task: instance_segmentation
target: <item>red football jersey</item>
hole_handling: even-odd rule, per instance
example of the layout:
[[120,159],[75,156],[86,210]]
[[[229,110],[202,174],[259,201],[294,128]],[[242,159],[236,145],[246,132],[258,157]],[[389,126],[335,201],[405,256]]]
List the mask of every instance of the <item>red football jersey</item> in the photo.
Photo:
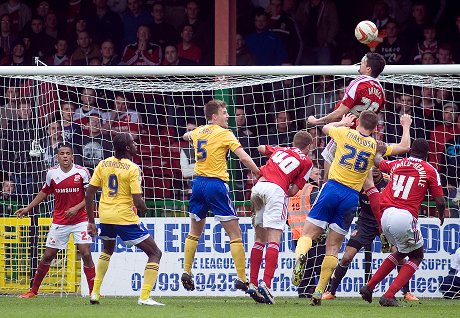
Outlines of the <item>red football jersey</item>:
[[401,209],[408,210],[417,219],[419,210],[428,189],[433,197],[443,196],[443,191],[441,186],[440,177],[437,171],[428,162],[412,157],[400,159],[401,160],[387,161],[385,160],[380,163],[379,167],[382,172],[390,173],[390,180],[388,184],[382,192],[381,201],[381,207],[382,211],[389,207],[395,207]]
[[274,147],[266,145],[266,154],[271,156],[265,166],[260,168],[261,175],[265,177],[269,181],[278,185],[287,193],[290,185],[293,184],[297,185],[301,190],[309,178],[313,164],[309,157],[303,153],[298,148],[292,147]]
[[[335,108],[336,110],[342,103],[350,109],[349,112],[358,117],[363,110],[371,110],[377,113],[383,108],[385,100],[384,90],[379,81],[373,77],[362,75],[351,82],[346,89],[343,99],[339,101]],[[356,124],[354,124],[352,128],[356,128]]]
[[85,196],[85,189],[89,186],[90,176],[89,171],[85,168],[77,165],[73,165],[72,169],[66,173],[61,170],[59,165],[49,169],[46,176],[46,182],[42,189],[43,192],[49,195],[54,193],[55,201],[53,220],[53,224],[68,225],[77,224],[88,220],[85,208],[80,209],[74,217],[68,218],[65,214],[68,209],[75,206],[83,201]]

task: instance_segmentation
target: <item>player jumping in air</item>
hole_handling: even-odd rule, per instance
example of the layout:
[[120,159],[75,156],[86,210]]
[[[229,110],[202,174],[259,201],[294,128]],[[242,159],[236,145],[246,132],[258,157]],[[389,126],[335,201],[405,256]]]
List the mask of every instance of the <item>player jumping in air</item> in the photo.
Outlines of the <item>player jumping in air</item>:
[[83,269],[88,283],[89,290],[92,291],[95,274],[95,270],[90,248],[92,242],[91,237],[87,232],[87,227],[88,221],[85,209],[85,190],[88,186],[90,175],[87,169],[77,165],[73,164],[73,148],[68,144],[60,144],[58,147],[57,159],[59,164],[49,169],[46,176],[46,182],[42,189],[27,207],[18,209],[17,216],[22,217],[28,214],[46,198],[49,194],[54,194],[55,200],[53,219],[47,238],[45,251],[38,265],[33,281],[32,288],[26,293],[19,296],[19,298],[33,298],[37,296],[39,288],[50,267],[51,262],[56,256],[59,250],[67,248],[70,234],[72,234],[75,242],[81,255],[84,265]]
[[442,226],[444,218],[445,202],[438,172],[426,161],[429,149],[428,141],[421,139],[416,139],[412,145],[409,158],[392,161],[384,161],[380,152],[375,157],[375,164],[383,172],[390,173],[390,186],[386,187],[382,193],[381,205],[383,213],[381,222],[383,232],[390,243],[396,247],[397,251],[388,256],[368,283],[360,289],[360,293],[363,299],[371,303],[374,288],[380,282],[408,255],[409,259],[403,266],[385,294],[380,298],[379,303],[383,306],[398,306],[395,294],[411,279],[424,257],[423,244],[423,239],[418,220],[418,212],[428,190],[435,200],[439,218]]
[[[261,145],[257,148],[262,155],[270,156],[267,164],[260,169],[261,177],[251,190],[251,203],[253,212],[255,216],[253,223],[256,235],[254,245],[251,251],[250,274],[250,283],[247,291],[256,302],[261,302],[260,294],[264,297],[266,304],[274,304],[274,298],[270,290],[273,277],[278,261],[280,239],[287,219],[287,197],[295,195],[307,182],[312,169],[312,162],[307,155],[312,141],[312,136],[307,131],[298,131],[293,138],[293,147],[274,147]],[[262,259],[264,247],[268,241],[268,245],[265,255],[265,267],[263,281],[258,286],[258,276]]]

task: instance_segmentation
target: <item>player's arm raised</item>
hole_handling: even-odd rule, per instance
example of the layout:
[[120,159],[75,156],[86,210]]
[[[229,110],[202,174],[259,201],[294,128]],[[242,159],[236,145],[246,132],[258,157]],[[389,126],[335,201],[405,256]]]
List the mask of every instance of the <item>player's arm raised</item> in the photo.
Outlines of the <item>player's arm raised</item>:
[[338,122],[333,122],[329,123],[322,128],[323,133],[329,135],[329,130],[330,132],[331,127],[338,127],[345,126],[350,127],[356,119],[356,118],[353,114],[349,113],[345,113],[347,114],[342,115],[342,119]]
[[410,115],[406,114],[402,114],[400,118],[400,123],[403,128],[403,132],[402,134],[400,143],[396,144],[391,144],[392,149],[390,154],[388,155],[395,155],[404,154],[408,152],[409,152],[411,144],[410,137],[410,128],[412,123],[412,119]]
[[308,125],[309,124],[316,125],[320,125],[327,124],[333,122],[338,122],[345,114],[349,113],[350,109],[346,106],[344,104],[340,104],[340,106],[332,112],[327,115],[324,116],[317,119],[315,116],[309,116],[307,120]]
[[242,147],[238,147],[234,152],[235,154],[245,166],[253,172],[256,177],[259,177],[260,171],[259,169],[252,159],[246,152]]
[[42,202],[48,195],[45,192],[41,191],[35,196],[35,198],[26,206],[28,207],[21,208],[16,211],[16,215],[19,217],[22,217],[26,215]]

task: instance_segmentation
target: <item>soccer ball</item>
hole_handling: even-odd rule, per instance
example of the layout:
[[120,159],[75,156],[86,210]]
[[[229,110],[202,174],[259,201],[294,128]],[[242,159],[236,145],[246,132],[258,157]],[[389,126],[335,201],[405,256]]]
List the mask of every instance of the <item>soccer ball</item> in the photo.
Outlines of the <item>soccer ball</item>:
[[371,21],[366,20],[364,21],[359,22],[355,29],[355,35],[356,37],[359,42],[364,44],[368,44],[376,39],[378,35],[378,30],[375,24]]

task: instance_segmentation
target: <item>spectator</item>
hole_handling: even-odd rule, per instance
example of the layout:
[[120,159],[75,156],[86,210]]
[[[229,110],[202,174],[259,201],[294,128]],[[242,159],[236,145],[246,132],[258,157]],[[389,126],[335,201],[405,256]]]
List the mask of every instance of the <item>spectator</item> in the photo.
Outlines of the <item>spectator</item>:
[[196,63],[190,60],[183,58],[179,57],[177,48],[175,45],[169,44],[171,45],[166,45],[164,51],[164,56],[163,65],[176,66],[196,65]]
[[282,41],[287,52],[287,60],[284,61],[293,65],[297,65],[300,63],[302,52],[302,39],[297,25],[294,19],[282,10],[283,0],[270,0],[270,11],[269,30],[277,34]]
[[89,65],[89,61],[94,58],[100,58],[100,51],[97,45],[92,43],[92,39],[90,35],[89,35],[87,31],[82,31],[78,33],[78,39],[77,41],[78,47],[71,56],[70,64],[74,66],[82,66]]
[[126,132],[131,133],[134,140],[137,140],[139,136],[138,135],[141,129],[142,118],[140,114],[135,110],[128,108],[128,99],[124,93],[117,92],[115,95],[115,99],[113,105],[113,109],[109,112],[105,114],[105,122],[102,126],[103,132],[106,133],[107,132],[113,136],[121,132]]
[[18,105],[17,113],[18,119],[10,121],[8,130],[6,136],[6,145],[2,148],[6,162],[2,165],[6,171],[12,174],[12,178],[16,185],[16,192],[23,205],[30,200],[38,189],[37,186],[41,183],[42,179],[41,172],[44,170],[41,164],[40,153],[36,156],[31,156],[32,142],[41,139],[41,132],[37,126],[37,122],[34,120],[30,100],[22,98]]
[[452,43],[452,50],[453,60],[456,61],[460,61],[460,13],[455,14],[455,27],[453,24],[452,27],[448,32],[448,43]]
[[180,36],[181,40],[177,45],[179,57],[187,59],[192,61],[197,64],[200,64],[202,55],[202,50],[197,44],[192,41],[194,31],[192,26],[187,24],[183,26]]
[[[192,179],[195,175],[194,166],[195,168],[195,152],[192,144],[188,142],[187,146],[182,148],[180,154],[180,165],[183,179],[186,179],[185,192],[187,199],[191,195],[192,183],[191,184]],[[196,124],[193,120],[189,120],[186,127],[186,132],[191,132],[196,128]]]
[[256,60],[253,54],[250,53],[245,45],[244,39],[242,35],[238,33],[236,35],[236,65],[241,66],[257,65],[256,64]]
[[375,51],[376,47],[383,42],[387,35],[386,25],[390,19],[390,13],[388,4],[383,1],[378,1],[375,3],[372,20],[376,25],[378,30],[378,34],[377,38],[368,44],[367,45],[371,51]]
[[31,21],[31,31],[29,35],[31,43],[30,44],[30,53],[34,56],[38,56],[42,61],[46,61],[46,59],[53,54],[53,50],[55,39],[45,33],[44,28],[44,22],[42,17],[38,16],[34,16]]
[[425,119],[427,122],[427,128],[431,131],[434,127],[435,121],[442,121],[442,110],[440,105],[437,105],[434,94],[435,94],[435,89],[430,86],[422,86],[421,89],[421,94],[420,92],[421,97],[417,103],[416,101],[416,106],[417,106],[414,110],[414,116]]
[[310,147],[310,151],[308,155],[312,161],[314,165],[315,166],[322,170],[324,166],[324,160],[321,154],[324,149],[325,145],[325,137],[320,127],[318,126],[314,126],[316,127],[311,127],[307,128],[307,131],[312,135],[313,139],[312,143]]
[[447,276],[443,277],[440,282],[439,289],[443,295],[443,298],[448,299],[460,299],[460,248],[458,248],[452,258],[451,267]]
[[279,111],[276,115],[275,120],[275,124],[270,127],[268,131],[268,135],[260,138],[261,139],[260,144],[265,145],[277,146],[284,147],[288,147],[292,142],[295,131],[293,130],[291,118],[290,114],[286,111]]
[[456,63],[452,60],[452,48],[450,44],[445,43],[439,45],[438,48],[437,58],[438,64],[452,64]]
[[12,48],[13,50],[12,44],[18,39],[17,35],[12,33],[10,25],[11,25],[11,19],[8,14],[3,14],[0,18],[1,25],[0,26],[0,46],[3,50],[6,55],[10,55],[12,52]]
[[320,75],[315,82],[317,86],[314,92],[308,97],[306,105],[306,114],[303,118],[307,118],[310,116],[322,117],[330,113],[334,110],[337,103],[339,99],[337,92],[334,88],[335,83],[332,76],[328,75]]
[[50,66],[65,66],[70,65],[70,59],[68,55],[67,54],[68,45],[67,44],[67,40],[63,38],[58,38],[54,46],[56,53],[51,56],[46,60],[46,64]]
[[296,20],[303,38],[303,49],[302,64],[309,65],[327,65],[332,63],[332,49],[336,44],[336,38],[339,28],[339,21],[336,7],[333,1],[327,0],[305,0],[300,2],[299,7],[297,11]]
[[56,121],[49,124],[47,128],[47,133],[46,144],[44,148],[43,158],[45,165],[49,167],[54,166],[58,164],[57,157],[57,151],[59,147],[59,144],[63,142],[62,131],[61,124],[57,121]]
[[386,31],[386,36],[383,40],[376,48],[376,52],[380,54],[385,58],[386,64],[392,65],[399,64],[407,64],[409,61],[409,55],[408,48],[405,41],[401,38],[399,26],[395,20],[388,20],[385,27]]
[[263,9],[259,8],[255,12],[254,22],[256,31],[248,35],[245,40],[246,46],[251,53],[256,57],[257,65],[280,65],[287,61],[287,54],[283,43],[278,35],[268,30],[268,14]]
[[123,65],[148,65],[153,66],[160,65],[162,60],[162,54],[161,47],[158,45],[150,42],[150,31],[149,27],[145,25],[141,25],[138,29],[137,34],[137,42],[126,46],[123,53],[121,61]]
[[106,40],[102,43],[100,53],[101,51],[101,65],[106,66],[119,65],[119,64],[121,60],[119,56],[115,53],[115,49],[114,44],[111,40]]
[[124,30],[123,46],[136,42],[136,33],[140,25],[151,25],[152,21],[152,17],[147,10],[144,9],[142,5],[142,0],[127,0],[127,5],[128,9],[122,15],[122,19]]
[[416,54],[414,58],[414,62],[419,63],[421,62],[422,55],[427,52],[434,54],[437,54],[438,48],[437,36],[436,27],[434,24],[426,24],[423,30],[424,41],[417,43],[416,48]]
[[440,165],[442,162],[442,155],[445,149],[445,144],[454,137],[454,135],[460,134],[460,124],[453,120],[456,118],[452,113],[456,113],[458,109],[456,104],[450,103],[446,103],[443,107],[443,119],[442,123],[438,124],[430,134],[429,145],[430,149],[429,154],[429,162],[433,165],[436,170],[440,171]]
[[115,13],[120,15],[124,13],[126,11],[127,5],[127,0],[107,0],[107,4],[110,9],[111,10]]
[[19,66],[32,65],[32,60],[30,56],[26,55],[25,48],[25,44],[22,40],[18,39],[13,44],[12,49],[13,47],[13,52],[8,63],[8,65],[15,66]]
[[[446,140],[444,147],[442,164],[443,162],[443,169],[440,170],[445,173],[447,179],[443,183],[447,188],[447,193],[449,198],[452,199],[457,196],[457,188],[460,188],[460,183],[459,179],[460,173],[460,134],[453,134],[452,138]],[[446,103],[444,106],[444,118],[445,122],[449,122],[456,123],[457,126],[460,126],[459,116],[457,112],[458,110],[457,105],[453,103]]]
[[46,15],[44,22],[45,20],[45,33],[50,36],[54,39],[56,39],[59,37],[61,37],[63,32],[60,31],[58,27],[58,22],[56,13],[52,12],[51,12]]
[[0,109],[0,136],[7,132],[8,125],[8,121],[15,120],[17,119],[17,108],[20,95],[19,88],[12,85],[8,86],[5,86],[4,99],[5,99],[4,104]]
[[151,40],[154,44],[158,44],[164,49],[167,43],[177,43],[177,32],[175,28],[170,24],[165,21],[165,10],[164,3],[160,1],[155,1],[152,5],[151,16],[153,17],[153,21],[150,28],[152,35]]
[[185,8],[185,25],[191,26],[193,31],[193,36],[192,40],[202,51],[202,59],[201,63],[204,65],[213,65],[213,60],[214,48],[212,44],[214,37],[214,27],[207,22],[202,16],[200,11],[199,2],[196,0],[187,0]]
[[38,3],[37,1],[37,6],[35,9],[36,14],[41,17],[44,21],[46,17],[51,11],[50,9],[50,5],[49,1],[39,1]]
[[415,1],[412,6],[412,18],[405,30],[404,37],[408,43],[409,47],[414,47],[418,43],[424,41],[423,32],[424,34],[424,28],[429,22],[427,11],[427,5],[420,1]]
[[30,8],[20,0],[8,0],[1,4],[0,5],[0,15],[7,14],[10,16],[10,26],[12,34],[18,34],[23,28],[31,19],[32,15]]
[[91,88],[83,88],[81,92],[81,96],[80,97],[82,106],[76,110],[73,116],[73,120],[78,124],[83,125],[82,130],[86,130],[86,126],[88,123],[88,116],[95,114],[101,116],[101,118],[105,118],[106,114],[98,109],[96,106],[96,97],[95,99],[96,94],[95,90]]
[[107,39],[112,39],[115,44],[116,50],[119,50],[121,46],[121,42],[123,38],[123,24],[119,15],[111,11],[107,5],[107,0],[93,0],[96,10],[92,11],[87,15],[88,29],[94,37],[94,40],[98,45]]
[[88,118],[88,130],[83,132],[81,149],[82,147],[82,161],[84,166],[90,170],[91,175],[94,169],[100,161],[111,156],[112,152],[112,139],[108,136],[104,135],[101,128],[102,122],[102,117],[96,114],[91,114]]
[[7,179],[2,182],[2,186],[0,196],[0,201],[2,201],[0,204],[0,217],[6,217],[13,216],[15,212],[12,202],[12,201],[16,201],[17,199],[15,192],[15,182],[9,179]]
[[428,65],[433,64],[437,64],[436,58],[436,54],[434,54],[430,52],[426,52],[422,54],[421,60],[421,64]]
[[69,50],[70,52],[74,52],[78,47],[78,40],[80,32],[84,31],[88,32],[87,27],[87,22],[85,17],[79,16],[75,18],[75,23],[72,27],[71,30],[69,30],[67,34],[67,38],[69,46]]
[[74,147],[74,152],[78,152],[76,146],[81,144],[81,129],[79,125],[75,123],[73,118],[75,111],[75,104],[71,102],[65,102],[61,104],[61,121],[63,133],[63,137],[65,141],[71,143]]

